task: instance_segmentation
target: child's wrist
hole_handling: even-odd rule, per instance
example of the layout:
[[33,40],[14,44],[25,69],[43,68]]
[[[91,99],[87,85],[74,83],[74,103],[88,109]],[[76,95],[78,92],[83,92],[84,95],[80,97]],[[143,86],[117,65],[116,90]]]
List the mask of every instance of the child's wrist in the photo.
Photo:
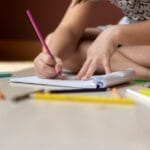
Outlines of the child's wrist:
[[123,44],[122,41],[122,26],[120,25],[117,25],[113,26],[113,30],[112,28],[113,32],[113,38],[116,44],[118,45],[122,45]]

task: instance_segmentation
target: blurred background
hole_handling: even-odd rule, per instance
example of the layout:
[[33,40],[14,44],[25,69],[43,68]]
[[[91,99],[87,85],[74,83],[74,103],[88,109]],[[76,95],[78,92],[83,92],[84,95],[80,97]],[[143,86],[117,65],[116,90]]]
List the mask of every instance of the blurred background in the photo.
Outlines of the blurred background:
[[[49,33],[53,31],[57,26],[63,16],[65,11],[69,4],[71,0],[16,0],[12,0],[8,1],[1,1],[0,8],[0,59],[1,61],[6,60],[6,61],[19,60],[33,60],[36,55],[40,52],[41,48],[41,46],[38,40],[34,31],[29,22],[25,13],[26,9],[31,9],[34,17],[37,22],[39,25],[45,37],[48,33]],[[93,17],[91,22],[89,25],[90,27],[94,27],[98,25],[113,24],[117,23],[118,21],[122,16],[123,15],[119,9],[112,5],[110,3],[108,0],[101,0],[101,3],[98,3],[99,7],[96,11],[97,16]]]

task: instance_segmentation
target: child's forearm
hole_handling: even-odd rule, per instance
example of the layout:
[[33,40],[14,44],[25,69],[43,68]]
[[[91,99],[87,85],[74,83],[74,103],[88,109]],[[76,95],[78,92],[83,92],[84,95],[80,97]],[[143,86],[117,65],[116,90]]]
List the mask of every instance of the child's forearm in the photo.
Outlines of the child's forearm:
[[54,55],[55,54],[63,59],[65,59],[72,53],[81,37],[82,34],[85,28],[88,24],[90,20],[92,14],[92,10],[93,12],[96,6],[97,8],[97,3],[91,2],[90,1],[73,6],[74,2],[73,0],[68,10],[63,18],[61,22],[57,28],[54,32],[51,40],[49,43],[49,48],[54,51]]
[[55,32],[52,35],[52,37],[50,43],[48,43],[50,49],[53,51],[54,55],[58,56],[59,57],[64,60],[65,59],[71,55],[77,44],[78,40],[76,36],[70,31],[68,27],[64,27],[60,26],[62,27],[57,28]]
[[116,26],[118,34],[116,34],[117,36],[117,42],[122,45],[149,45],[150,43],[150,21],[144,21],[144,22],[132,24],[126,25],[118,25]]

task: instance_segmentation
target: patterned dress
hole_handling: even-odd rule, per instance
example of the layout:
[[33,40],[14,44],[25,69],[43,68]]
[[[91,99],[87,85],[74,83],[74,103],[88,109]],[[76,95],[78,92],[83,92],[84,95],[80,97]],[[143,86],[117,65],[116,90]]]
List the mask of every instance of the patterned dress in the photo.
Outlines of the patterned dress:
[[127,16],[130,23],[138,22],[148,20],[150,20],[150,0],[110,0],[112,4],[113,4],[120,8],[125,15]]
[[[128,23],[132,23],[148,20],[150,20],[150,0],[109,0],[110,2],[120,8],[125,15],[127,17],[125,17]],[[102,0],[91,0],[91,1],[95,2],[99,2]]]

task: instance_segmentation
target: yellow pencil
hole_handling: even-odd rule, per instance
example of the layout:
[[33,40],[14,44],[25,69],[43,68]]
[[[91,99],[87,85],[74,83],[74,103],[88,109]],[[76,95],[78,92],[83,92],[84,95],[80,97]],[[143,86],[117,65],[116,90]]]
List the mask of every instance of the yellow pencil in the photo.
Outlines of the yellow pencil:
[[94,103],[101,104],[99,103],[108,104],[113,104],[128,105],[132,105],[134,104],[134,100],[129,98],[118,98],[97,96],[92,96],[78,95],[74,95],[62,94],[58,94],[42,93],[34,93],[36,94],[32,94],[32,98],[36,99],[37,100],[57,101],[62,101],[75,102],[90,103]]
[[142,94],[149,96],[150,96],[150,89],[141,89],[139,92]]

